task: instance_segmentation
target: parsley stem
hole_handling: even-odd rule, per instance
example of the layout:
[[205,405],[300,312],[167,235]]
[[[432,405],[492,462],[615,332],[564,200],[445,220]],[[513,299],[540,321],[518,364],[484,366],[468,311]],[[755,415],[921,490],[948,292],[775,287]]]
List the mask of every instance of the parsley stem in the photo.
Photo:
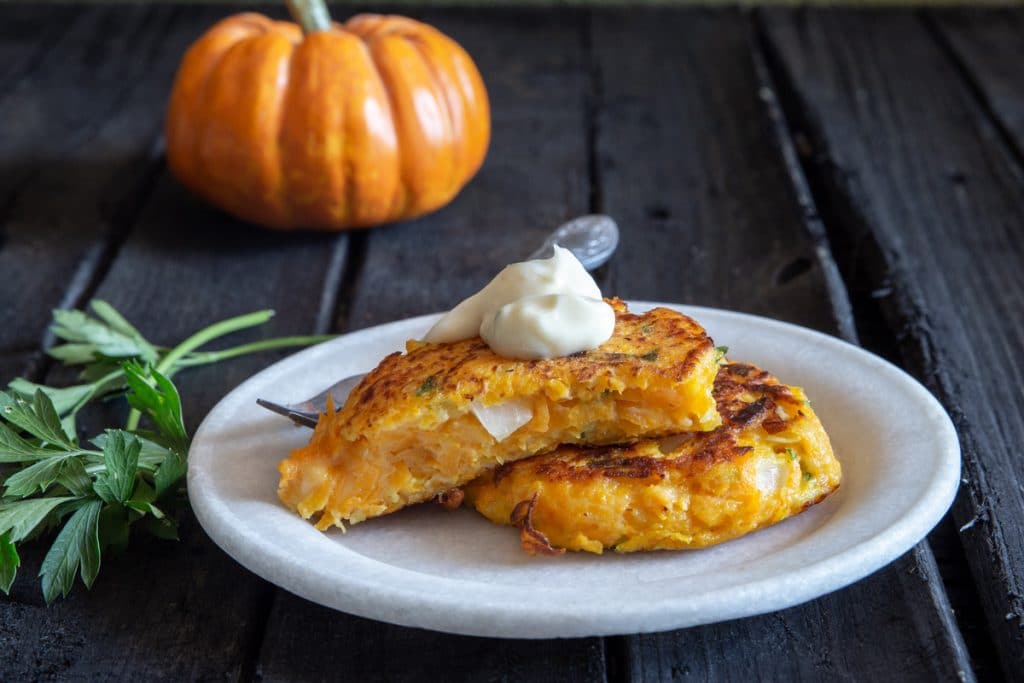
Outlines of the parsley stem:
[[260,351],[297,346],[308,346],[333,339],[335,335],[314,335],[312,336],[294,336],[277,338],[255,342],[217,351],[192,353],[185,357],[177,364],[177,368],[183,368],[199,366],[213,363]]
[[195,333],[172,349],[155,367],[155,371],[165,374],[181,359],[189,353],[213,340],[231,333],[260,325],[270,320],[275,313],[271,310],[264,310],[228,319],[214,324]]
[[[263,324],[273,318],[274,310],[263,310],[224,320],[209,326],[198,331],[170,350],[159,362],[155,367],[156,371],[165,375],[178,361],[191,352],[209,342],[222,336],[238,331]],[[136,430],[142,414],[136,409],[131,410],[125,427],[129,431]]]

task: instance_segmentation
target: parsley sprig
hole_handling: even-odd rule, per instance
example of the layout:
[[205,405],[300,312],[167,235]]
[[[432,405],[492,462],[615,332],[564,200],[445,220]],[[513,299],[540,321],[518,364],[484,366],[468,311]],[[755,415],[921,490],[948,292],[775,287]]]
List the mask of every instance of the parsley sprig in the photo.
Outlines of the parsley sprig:
[[[171,377],[181,370],[265,350],[306,345],[326,340],[324,336],[275,338],[215,351],[198,350],[215,339],[268,322],[274,311],[260,311],[225,320],[204,328],[170,349],[153,344],[106,302],[93,300],[90,313],[78,310],[54,310],[51,330],[60,343],[47,352],[65,365],[80,367],[79,384],[56,388],[16,378],[0,396],[0,591],[9,592],[20,566],[19,545],[58,530],[39,572],[46,603],[69,593],[78,575],[88,588],[96,580],[104,551],[125,549],[133,527],[165,539],[177,539],[176,511],[185,503],[183,485],[189,444],[180,397]],[[131,409],[124,428],[110,428],[88,440],[80,441],[75,418],[91,402],[123,393]]]

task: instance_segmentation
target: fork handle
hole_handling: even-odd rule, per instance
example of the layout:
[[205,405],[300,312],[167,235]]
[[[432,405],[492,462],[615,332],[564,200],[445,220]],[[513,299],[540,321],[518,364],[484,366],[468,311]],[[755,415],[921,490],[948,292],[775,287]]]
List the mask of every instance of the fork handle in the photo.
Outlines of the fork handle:
[[297,425],[306,427],[315,428],[318,422],[319,416],[318,414],[294,410],[282,405],[259,398],[257,398],[257,404],[266,409],[289,418]]

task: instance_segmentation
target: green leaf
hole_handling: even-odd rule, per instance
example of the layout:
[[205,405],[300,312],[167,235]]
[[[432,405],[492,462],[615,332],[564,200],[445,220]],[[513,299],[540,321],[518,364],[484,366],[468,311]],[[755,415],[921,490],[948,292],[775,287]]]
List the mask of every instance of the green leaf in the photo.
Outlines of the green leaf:
[[[4,483],[6,496],[17,497],[27,497],[46,490],[61,477],[68,462],[76,462],[75,455],[62,455],[45,459],[35,463],[9,476]],[[78,465],[84,474],[84,468],[79,461]]]
[[164,513],[158,508],[150,502],[130,500],[125,503],[127,507],[143,514],[148,514],[158,519],[161,519],[165,517]]
[[10,532],[0,534],[0,589],[4,594],[8,594],[16,576],[18,567],[20,566],[20,559],[15,545],[10,536]]
[[715,348],[715,362],[717,363],[724,359],[729,350],[729,346],[719,346]]
[[94,299],[90,302],[90,306],[97,317],[104,321],[114,330],[143,343],[148,346],[148,343],[137,329],[132,325],[112,306],[104,300]]
[[11,542],[18,542],[29,536],[58,506],[76,500],[70,497],[45,497],[33,499],[0,503],[0,534],[10,533]]
[[8,463],[29,462],[50,457],[60,452],[39,447],[24,440],[8,427],[0,422],[0,463]]
[[154,478],[155,491],[158,498],[160,497],[184,477],[187,470],[187,464],[185,459],[173,451],[168,451],[167,456],[155,473]]
[[54,346],[47,350],[47,354],[56,359],[68,365],[78,365],[92,362],[98,359],[97,350],[93,344],[76,343],[74,344],[65,344]]
[[[91,587],[100,569],[102,551],[127,547],[132,523],[158,538],[177,539],[177,521],[167,515],[187,504],[183,489],[189,441],[179,393],[168,376],[186,367],[222,360],[255,351],[318,342],[323,338],[295,337],[272,339],[214,352],[198,352],[198,348],[226,334],[265,323],[273,312],[262,311],[225,320],[200,330],[172,348],[154,346],[116,310],[104,301],[93,301],[91,313],[74,310],[55,310],[51,329],[60,342],[49,352],[55,359],[81,367],[80,380],[72,386],[52,387],[17,378],[0,395],[0,587],[8,591],[20,563],[16,545],[25,540],[57,533],[39,571],[47,604],[71,590],[78,574]],[[109,430],[92,440],[99,450],[79,445],[74,418],[83,407],[101,398],[119,398],[122,391],[133,409],[127,430]],[[137,430],[139,416],[144,415],[150,431]],[[426,392],[436,390],[434,377],[422,389]],[[159,361],[168,367],[158,372],[153,366]]]
[[100,368],[105,371],[92,381],[67,387],[52,387],[31,382],[22,378],[15,379],[7,386],[28,400],[38,391],[43,391],[50,399],[61,420],[63,431],[73,439],[76,434],[75,418],[78,412],[91,401],[124,386],[123,374],[118,365],[96,364],[88,367]]
[[82,458],[75,458],[65,460],[64,465],[56,481],[74,495],[83,497],[87,496],[91,493],[93,481],[86,471]]
[[74,447],[75,435],[67,432],[50,398],[41,390],[37,390],[33,399],[33,408],[37,417],[46,428],[45,435],[40,435],[40,438],[49,443]]
[[99,497],[109,503],[115,502],[123,503],[129,499],[135,486],[136,474],[138,470],[138,459],[142,444],[136,436],[122,430],[107,430],[103,448],[104,471],[98,475],[93,487]]
[[156,349],[108,305],[100,305],[102,311],[96,311],[101,318],[108,316],[106,320],[94,318],[79,310],[59,309],[53,311],[54,322],[50,330],[59,338],[70,343],[50,350],[50,354],[68,363],[80,363],[94,361],[103,358],[123,358],[140,357],[149,362],[155,362],[158,357]]
[[48,605],[59,596],[66,596],[74,583],[75,576],[79,571],[83,582],[87,587],[91,587],[100,568],[101,552],[99,541],[99,519],[103,504],[96,499],[82,506],[71,516],[58,535],[43,561],[40,572],[44,597]]
[[127,547],[129,539],[129,521],[124,507],[117,504],[104,506],[100,516],[99,530],[101,547],[105,549],[109,548],[117,552],[121,552]]
[[137,484],[131,500],[127,501],[126,506],[143,514],[150,514],[157,518],[164,518],[164,512],[152,504],[156,497],[156,493],[144,480],[140,479]]
[[58,415],[64,415],[79,407],[91,396],[95,388],[94,384],[83,384],[60,388],[37,384],[18,377],[9,384],[9,388],[26,398],[30,398],[38,391],[43,391],[50,399]]
[[172,449],[181,454],[187,452],[188,440],[183,421],[180,397],[174,384],[166,377],[151,367],[145,367],[135,362],[126,362],[122,364],[129,390],[127,397],[130,405],[149,417]]
[[59,417],[49,397],[41,390],[37,390],[31,401],[13,392],[0,392],[0,416],[28,433],[44,442],[62,446],[69,449],[75,448],[72,441],[64,431]]
[[[141,443],[141,448],[138,461],[139,468],[148,471],[155,471],[165,460],[170,452],[168,448],[144,436],[142,432],[134,432],[135,435]],[[91,442],[102,451],[106,446],[108,435],[104,433],[92,439]]]
[[156,498],[155,492],[144,479],[140,478],[137,482],[133,493],[129,502],[153,502]]

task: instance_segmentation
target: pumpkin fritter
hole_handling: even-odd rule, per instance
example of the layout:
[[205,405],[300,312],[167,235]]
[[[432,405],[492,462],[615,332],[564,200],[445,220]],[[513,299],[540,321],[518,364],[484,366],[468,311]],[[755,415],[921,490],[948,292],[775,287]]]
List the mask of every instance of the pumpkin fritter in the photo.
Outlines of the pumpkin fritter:
[[[607,444],[686,431],[715,429],[720,423],[712,392],[717,366],[713,344],[700,324],[680,313],[662,307],[641,315],[630,314],[619,299],[607,300],[617,313],[614,335],[596,350],[548,360],[520,361],[499,357],[479,337],[446,345],[409,341],[406,352],[389,355],[352,393],[341,410],[322,416],[307,447],[296,450],[280,464],[279,498],[306,518],[318,515],[318,529],[362,521],[432,497],[470,481],[495,466],[547,451],[566,443]],[[499,441],[482,425],[476,414],[493,406],[512,406],[529,420]]]
[[466,501],[493,522],[519,526],[523,549],[532,554],[551,554],[563,548],[600,553],[607,548],[622,552],[706,547],[772,525],[821,501],[840,485],[841,470],[824,430],[801,389],[781,384],[774,376],[749,364],[727,363],[718,374],[713,392],[724,424],[712,432],[683,434],[658,440],[646,439],[630,445],[586,448],[567,445],[552,452],[500,466],[465,487]]

